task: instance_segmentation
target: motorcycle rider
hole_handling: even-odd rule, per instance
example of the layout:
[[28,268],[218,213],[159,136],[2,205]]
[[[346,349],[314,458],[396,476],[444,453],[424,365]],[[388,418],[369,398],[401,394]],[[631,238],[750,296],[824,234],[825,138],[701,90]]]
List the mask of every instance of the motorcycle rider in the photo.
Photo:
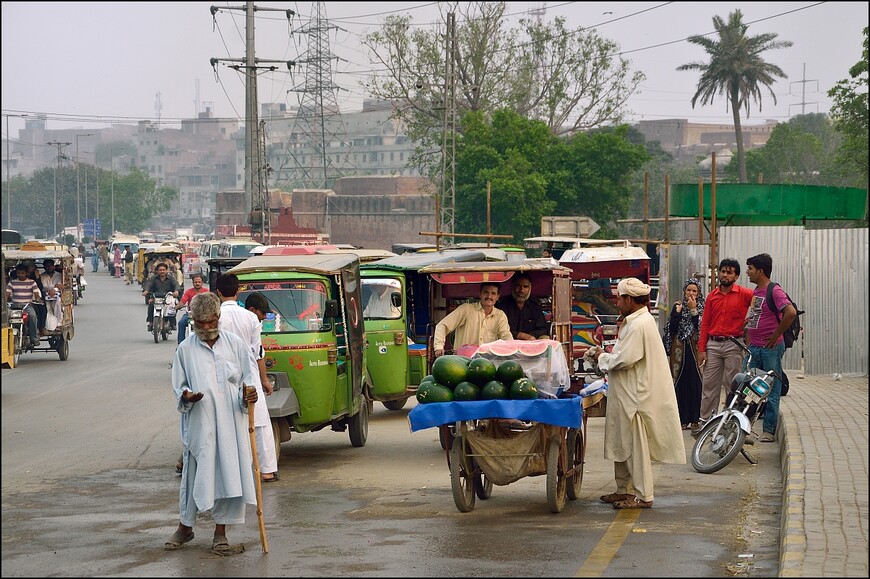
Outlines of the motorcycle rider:
[[14,304],[27,304],[23,309],[28,313],[28,333],[30,340],[31,347],[35,346],[40,341],[37,333],[37,314],[31,302],[38,302],[41,296],[37,283],[28,277],[28,266],[22,263],[16,266],[15,270],[17,279],[11,280],[7,283],[6,290],[6,299]]
[[149,333],[153,331],[152,322],[154,309],[153,298],[153,294],[158,293],[170,293],[177,298],[179,288],[176,280],[168,275],[168,266],[164,263],[160,263],[155,268],[155,274],[150,277],[146,282],[142,294],[144,296],[152,295],[148,300],[147,327]]

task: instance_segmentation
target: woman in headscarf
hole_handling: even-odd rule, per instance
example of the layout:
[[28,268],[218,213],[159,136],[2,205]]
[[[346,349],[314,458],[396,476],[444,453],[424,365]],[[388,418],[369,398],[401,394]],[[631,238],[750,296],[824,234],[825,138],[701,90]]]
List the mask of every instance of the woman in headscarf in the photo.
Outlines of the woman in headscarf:
[[684,430],[695,428],[700,418],[700,407],[702,387],[702,378],[696,361],[701,319],[704,307],[704,301],[699,282],[693,278],[684,283],[682,300],[674,304],[670,314],[664,336],[664,345],[669,358],[670,367],[675,386],[681,425]]

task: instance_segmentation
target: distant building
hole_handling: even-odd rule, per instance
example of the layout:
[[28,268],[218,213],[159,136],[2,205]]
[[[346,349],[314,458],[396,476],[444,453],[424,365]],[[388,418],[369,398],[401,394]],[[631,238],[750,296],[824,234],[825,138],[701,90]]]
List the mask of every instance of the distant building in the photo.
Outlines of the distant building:
[[[658,141],[662,148],[673,155],[677,159],[694,158],[698,156],[706,156],[715,151],[720,151],[724,148],[736,149],[736,136],[733,125],[723,124],[713,124],[691,123],[686,119],[664,119],[653,121],[640,121],[636,126],[637,130],[642,133],[648,142]],[[767,141],[778,121],[769,120],[763,125],[742,125],[744,146],[747,150],[763,146]]]

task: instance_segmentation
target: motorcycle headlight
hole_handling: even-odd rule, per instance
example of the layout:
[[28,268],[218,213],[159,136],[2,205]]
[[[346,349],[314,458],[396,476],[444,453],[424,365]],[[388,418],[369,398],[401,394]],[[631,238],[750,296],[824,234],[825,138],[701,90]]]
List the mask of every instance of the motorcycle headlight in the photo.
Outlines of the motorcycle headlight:
[[750,387],[758,396],[762,397],[766,396],[770,392],[771,386],[767,381],[760,377],[756,377],[751,380]]

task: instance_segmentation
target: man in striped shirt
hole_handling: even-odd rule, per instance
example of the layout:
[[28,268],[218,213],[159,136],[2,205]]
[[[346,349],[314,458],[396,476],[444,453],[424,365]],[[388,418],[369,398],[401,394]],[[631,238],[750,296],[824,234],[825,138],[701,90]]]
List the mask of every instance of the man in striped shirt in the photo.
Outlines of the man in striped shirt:
[[40,292],[36,282],[28,277],[28,267],[24,264],[18,264],[15,269],[17,279],[10,280],[7,284],[6,291],[7,300],[15,304],[27,304],[23,309],[28,313],[28,330],[31,345],[36,345],[39,341],[37,330],[37,314],[31,303],[39,300],[40,296]]

